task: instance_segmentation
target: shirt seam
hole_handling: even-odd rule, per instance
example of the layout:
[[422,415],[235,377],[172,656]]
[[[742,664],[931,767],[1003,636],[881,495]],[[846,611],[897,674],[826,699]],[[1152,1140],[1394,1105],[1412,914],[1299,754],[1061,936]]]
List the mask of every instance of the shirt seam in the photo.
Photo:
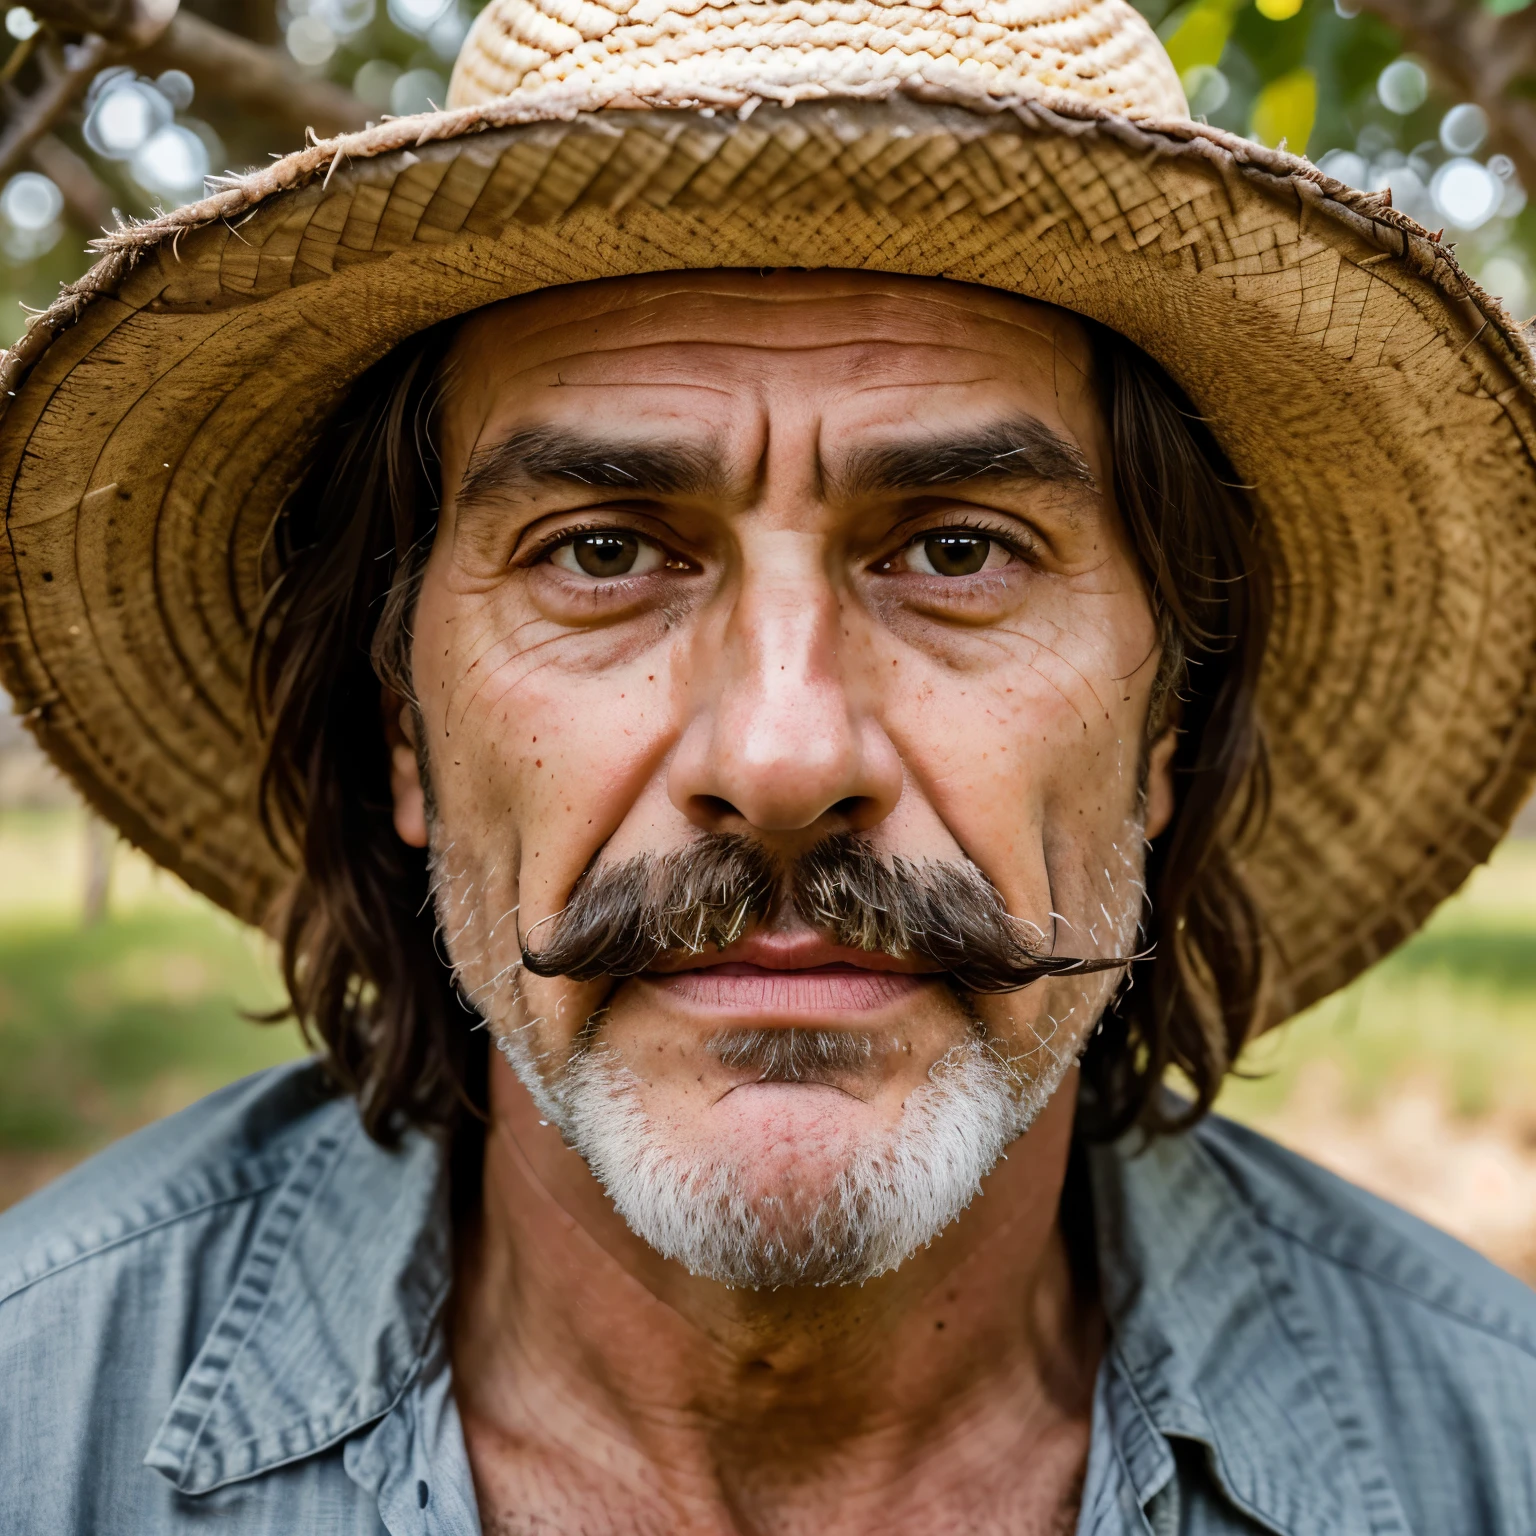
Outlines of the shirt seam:
[[1275,1236],[1304,1248],[1312,1254],[1339,1269],[1347,1270],[1411,1300],[1454,1323],[1505,1343],[1536,1363],[1536,1346],[1496,1320],[1480,1319],[1421,1292],[1374,1267],[1331,1251],[1316,1240],[1294,1229],[1255,1204],[1250,1207],[1256,1220]]
[[60,1261],[46,1266],[36,1274],[18,1280],[13,1287],[0,1294],[0,1307],[20,1297],[33,1287],[55,1278],[78,1265],[104,1256],[125,1245],[133,1243],[224,1206],[239,1204],[257,1198],[283,1182],[296,1155],[290,1152],[283,1162],[265,1168],[255,1182],[236,1192],[203,1198],[187,1208],[154,1218]]
[[[412,1388],[419,1383],[423,1366],[431,1349],[433,1333],[451,1285],[445,1282],[428,1313],[429,1323],[412,1363],[386,1401],[378,1409],[346,1427],[335,1431],[303,1450],[247,1472],[224,1473],[218,1481],[193,1489],[177,1487],[186,1497],[197,1498],[240,1482],[249,1481],[332,1451],[369,1427],[380,1422],[396,1410]],[[260,1444],[261,1434],[256,1434],[232,1444],[229,1451],[244,1451]]]
[[[1353,1477],[1373,1536],[1410,1536],[1408,1524],[1377,1444],[1379,1422],[1362,1403],[1359,1391],[1339,1367],[1337,1359],[1326,1350],[1313,1312],[1292,1277],[1280,1271],[1275,1253],[1267,1243],[1260,1245],[1261,1232],[1255,1232],[1254,1262],[1262,1278],[1267,1279],[1266,1298],[1278,1326],[1306,1365],[1307,1375],[1347,1457],[1345,1465]],[[1272,1230],[1261,1219],[1255,1224],[1266,1233]]]
[[[282,1182],[278,1207],[254,1236],[233,1287],[183,1379],[151,1448],[150,1455],[161,1443],[183,1397],[189,1394],[203,1398],[195,1426],[182,1431],[181,1471],[175,1482],[179,1489],[189,1473],[197,1448],[238,1360],[267,1309],[283,1256],[288,1252],[324,1180],[333,1173],[343,1140],[341,1133],[321,1132],[309,1145]],[[231,1351],[215,1368],[205,1357],[225,1330],[232,1328],[231,1309],[247,1305],[249,1314],[239,1323],[238,1338],[230,1338]],[[312,1178],[307,1187],[301,1182],[305,1165],[312,1165]],[[271,1226],[281,1216],[286,1229],[279,1234]],[[282,1191],[292,1196],[289,1208],[281,1206]],[[263,1262],[263,1274],[253,1274],[257,1260]]]
[[[1227,1459],[1216,1435],[1209,1428],[1204,1436],[1184,1430],[1170,1432],[1162,1428],[1141,1386],[1134,1368],[1116,1345],[1113,1349],[1113,1357],[1119,1363],[1121,1377],[1146,1420],[1167,1443],[1176,1438],[1190,1441],[1204,1447],[1214,1461],[1219,1475],[1212,1478],[1217,1494],[1253,1522],[1275,1536],[1286,1536],[1285,1530],[1273,1518],[1236,1492]],[[1178,1484],[1180,1472],[1175,1456],[1169,1478],[1149,1495],[1141,1505],[1144,1517],[1152,1501],[1170,1484]],[[1201,1410],[1209,1421],[1208,1407],[1201,1399]]]

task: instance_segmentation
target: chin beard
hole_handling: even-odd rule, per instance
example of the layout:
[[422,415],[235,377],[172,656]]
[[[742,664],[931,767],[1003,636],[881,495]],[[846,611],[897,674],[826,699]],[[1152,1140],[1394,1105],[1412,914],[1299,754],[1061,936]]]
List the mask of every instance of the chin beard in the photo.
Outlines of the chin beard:
[[503,1037],[498,1044],[539,1107],[587,1164],[631,1229],[659,1253],[700,1276],[740,1289],[860,1284],[897,1267],[936,1237],[965,1210],[1008,1145],[1027,1130],[1060,1085],[1072,1057],[1048,1052],[1043,1072],[1028,1077],[1012,1067],[983,1039],[973,1036],[934,1064],[929,1082],[908,1097],[897,1126],[857,1149],[822,1199],[795,1210],[776,1196],[749,1197],[745,1170],[731,1156],[677,1146],[643,1107],[640,1080],[601,1046],[580,1053],[553,1084],[546,1080],[520,1039]]

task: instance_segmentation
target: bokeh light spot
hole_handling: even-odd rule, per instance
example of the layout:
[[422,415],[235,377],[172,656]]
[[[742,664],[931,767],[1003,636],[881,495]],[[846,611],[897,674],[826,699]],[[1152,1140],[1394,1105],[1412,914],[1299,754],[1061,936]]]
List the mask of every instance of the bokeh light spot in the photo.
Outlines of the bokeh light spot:
[[191,106],[195,95],[195,87],[191,76],[179,69],[170,69],[157,76],[154,83],[156,88],[172,105],[175,110],[184,111]]
[[1414,60],[1403,58],[1389,65],[1381,72],[1377,82],[1377,95],[1382,105],[1395,114],[1406,115],[1415,111],[1426,101],[1428,93],[1428,77],[1422,66]]
[[384,59],[373,59],[366,62],[358,69],[353,81],[353,91],[366,107],[380,112],[389,110],[391,106],[391,93],[402,72],[398,66]]
[[135,79],[128,70],[108,80],[97,96],[88,114],[83,131],[87,144],[104,157],[117,160],[128,159],[157,131],[171,122],[174,112],[171,101],[147,80]]
[[1284,75],[1265,86],[1255,101],[1250,128],[1251,137],[1272,148],[1284,144],[1293,154],[1304,154],[1316,114],[1317,98],[1317,80],[1309,69],[1301,68]]
[[1468,232],[1477,229],[1496,213],[1503,196],[1503,184],[1482,165],[1470,158],[1458,157],[1448,161],[1435,172],[1430,188],[1435,207],[1448,223]]
[[388,0],[389,17],[403,30],[417,36],[425,36],[448,9],[453,0]]
[[52,224],[63,212],[63,196],[51,178],[35,172],[25,171],[17,174],[9,180],[0,196],[0,214],[17,230],[40,231]]
[[1529,314],[1531,295],[1529,275],[1523,263],[1515,255],[1496,255],[1485,263],[1478,279],[1487,290],[1501,298],[1517,321]]
[[337,37],[325,21],[318,16],[303,15],[295,18],[289,23],[286,33],[286,42],[289,53],[299,64],[312,68],[321,68],[331,59],[337,47]]
[[390,94],[391,111],[396,115],[405,116],[433,110],[442,105],[446,97],[446,82],[440,74],[430,69],[414,69],[404,73],[395,81]]
[[1198,65],[1187,71],[1183,77],[1183,83],[1191,115],[1196,118],[1205,117],[1220,110],[1230,96],[1230,82],[1220,69],[1210,65]]
[[1461,103],[1451,108],[1442,118],[1439,130],[1440,142],[1449,154],[1465,156],[1475,154],[1485,141],[1488,131],[1488,119],[1482,108],[1473,103]]
[[1318,168],[1327,175],[1351,187],[1363,190],[1369,174],[1369,166],[1364,157],[1352,151],[1340,149],[1333,149],[1324,154],[1318,162]]
[[130,167],[134,179],[154,196],[179,203],[194,200],[201,195],[210,164],[207,147],[194,131],[184,126],[170,125],[153,134],[133,157]]

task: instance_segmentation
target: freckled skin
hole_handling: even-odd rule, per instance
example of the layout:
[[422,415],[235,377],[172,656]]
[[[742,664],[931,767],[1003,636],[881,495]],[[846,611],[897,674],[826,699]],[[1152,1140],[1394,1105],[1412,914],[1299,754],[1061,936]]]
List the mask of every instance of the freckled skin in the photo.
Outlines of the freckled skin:
[[[597,1010],[603,1039],[642,1079],[646,1110],[682,1142],[732,1145],[764,1191],[816,1199],[866,1138],[885,1131],[970,1024],[953,995],[937,982],[900,990],[866,1025],[891,1043],[853,1083],[745,1086],[700,1049],[717,1021],[661,985],[514,978],[519,939],[559,910],[589,862],[678,847],[702,830],[749,832],[788,856],[828,833],[852,830],[905,857],[971,858],[1061,953],[1124,953],[1133,944],[1143,840],[1170,816],[1169,737],[1148,749],[1142,737],[1158,653],[1152,608],[1110,496],[1106,438],[1081,331],[1067,315],[992,292],[920,280],[814,274],[698,274],[617,281],[543,293],[475,316],[457,340],[441,413],[444,509],[415,614],[413,671],[438,811],[447,939],[465,987],[491,1022],[554,1072]],[[1096,1307],[1075,1295],[1054,1216],[1068,1144],[1075,1072],[962,1219],[898,1270],[862,1287],[767,1293],[728,1291],[661,1259],[633,1236],[509,1070],[494,1056],[485,1204],[464,1244],[454,1328],[456,1387],[488,1529],[809,1533],[1071,1530],[1101,1331]],[[710,487],[641,496],[573,481],[522,483],[465,504],[456,492],[475,452],[534,428],[681,445],[714,468]],[[856,453],[1030,416],[1081,452],[1096,485],[988,478],[911,493],[861,491],[839,472]],[[1056,980],[976,1004],[990,1035],[1027,1072],[1077,1048],[1115,984],[1111,976]],[[388,705],[398,835],[419,847],[428,837],[410,712]],[[610,578],[581,570],[571,538],[604,530],[635,537],[644,569]],[[955,528],[987,543],[986,568],[956,578],[923,569],[927,537]]]

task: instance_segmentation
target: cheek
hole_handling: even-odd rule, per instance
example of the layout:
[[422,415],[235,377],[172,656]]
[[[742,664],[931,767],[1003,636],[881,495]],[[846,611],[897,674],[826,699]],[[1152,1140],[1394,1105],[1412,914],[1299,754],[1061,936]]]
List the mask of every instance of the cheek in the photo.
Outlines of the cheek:
[[1098,973],[1084,978],[1050,978],[1015,994],[974,999],[974,1010],[988,1035],[1021,1074],[1033,1080],[1050,1078],[1077,1060],[1120,982],[1118,973]]
[[675,736],[671,701],[673,665],[668,643],[638,644],[632,634],[620,642],[601,634],[572,635],[517,611],[505,595],[491,592],[466,601],[425,604],[416,621],[416,668],[443,842],[474,850],[471,860],[485,867],[492,859],[511,874],[513,899],[521,903],[521,931],[563,905],[575,880],[655,778]]
[[1116,667],[1132,673],[1143,654],[1126,659],[1138,647],[1089,630],[1086,634],[1032,614],[1031,621],[981,636],[962,636],[943,656],[899,654],[890,670],[887,718],[911,777],[964,852],[981,866],[1001,889],[1014,912],[1034,918],[1048,910],[1047,843],[1083,840],[1095,846],[1117,838],[1136,808],[1144,684],[1129,686]]

